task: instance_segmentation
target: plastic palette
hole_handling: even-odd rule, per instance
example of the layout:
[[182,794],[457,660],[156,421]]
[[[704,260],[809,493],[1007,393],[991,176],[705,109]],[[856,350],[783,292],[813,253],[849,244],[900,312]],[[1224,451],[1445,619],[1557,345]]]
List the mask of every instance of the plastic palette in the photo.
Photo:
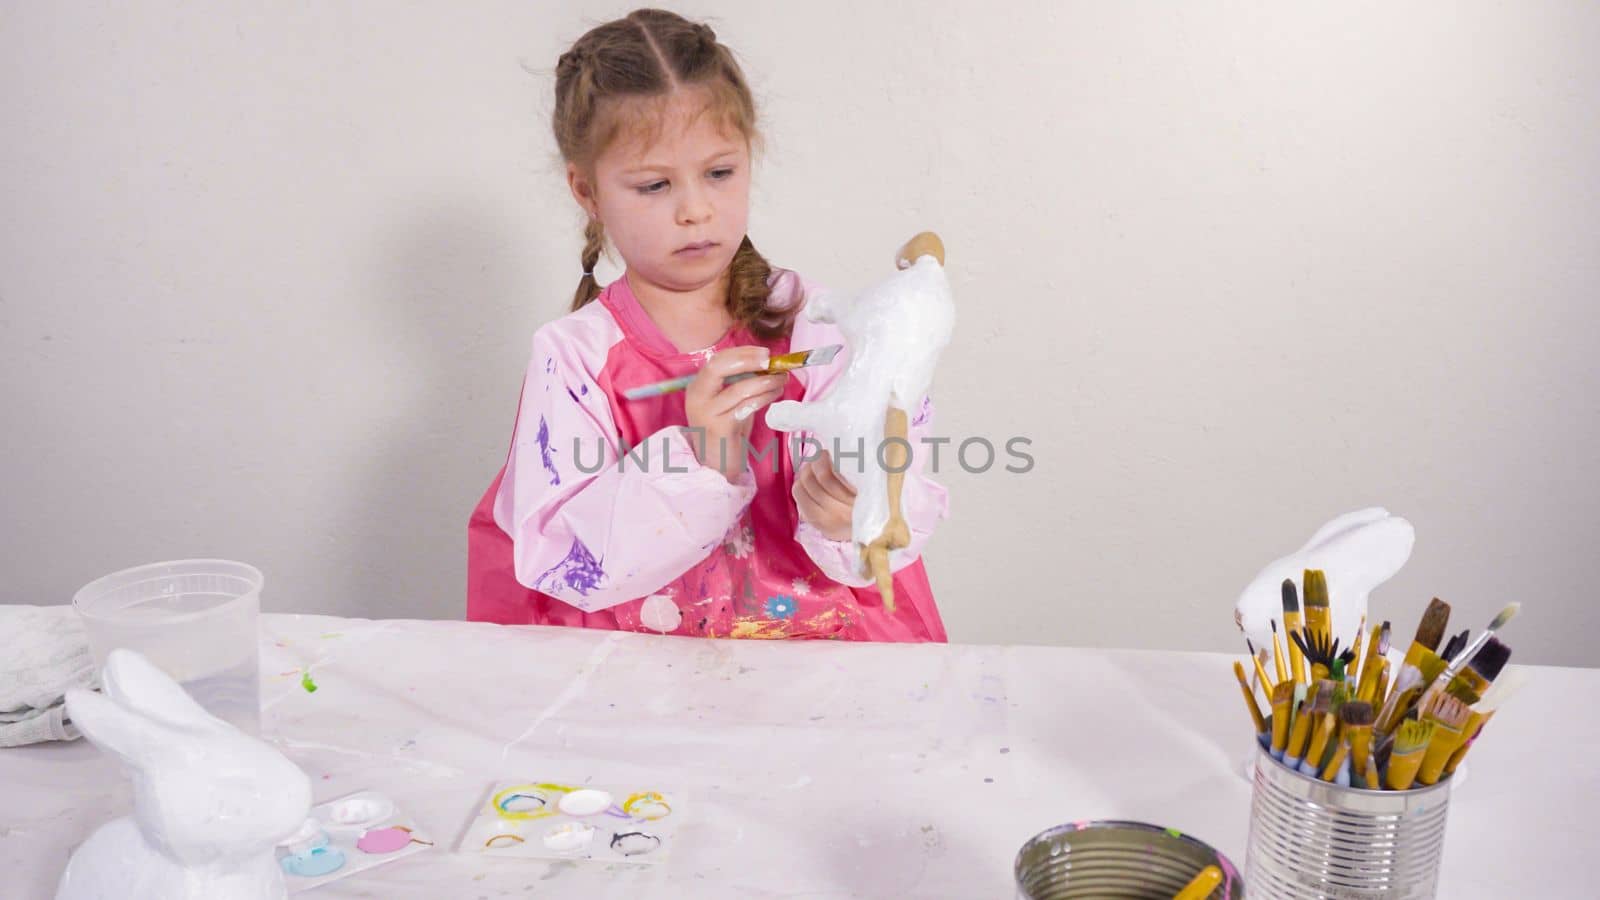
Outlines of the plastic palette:
[[653,790],[636,790],[546,782],[505,782],[492,786],[487,800],[459,843],[458,852],[551,860],[588,860],[605,863],[660,864],[668,858],[683,816],[679,795]]
[[278,846],[277,857],[290,893],[298,893],[422,851],[432,846],[431,838],[416,829],[414,822],[400,812],[387,796],[377,792],[362,791],[313,807],[309,818],[300,832]]

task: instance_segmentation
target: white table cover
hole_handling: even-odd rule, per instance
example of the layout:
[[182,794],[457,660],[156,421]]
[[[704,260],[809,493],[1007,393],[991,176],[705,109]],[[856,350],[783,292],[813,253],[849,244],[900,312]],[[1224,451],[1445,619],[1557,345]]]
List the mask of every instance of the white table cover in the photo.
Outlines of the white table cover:
[[[263,702],[265,735],[310,775],[318,802],[363,788],[388,792],[440,846],[318,889],[306,897],[844,898],[1011,897],[1014,854],[1029,836],[1056,823],[1101,818],[1145,820],[1194,834],[1243,867],[1251,789],[1242,775],[1251,730],[1231,669],[1232,656],[1218,654],[1022,647],[741,642],[469,623],[268,615],[263,617]],[[1583,686],[1600,688],[1600,670],[1533,667],[1531,683],[1496,719],[1473,754],[1451,804],[1441,898],[1596,897],[1588,852],[1597,847],[1590,821],[1600,794],[1591,748],[1600,742],[1600,717]],[[452,851],[492,781],[501,778],[667,786],[687,793],[679,842],[667,864],[654,868],[496,859]],[[102,822],[131,809],[130,788],[111,762],[83,741],[0,751],[0,896],[49,897],[72,849]],[[300,670],[309,669],[318,691],[302,689]]]

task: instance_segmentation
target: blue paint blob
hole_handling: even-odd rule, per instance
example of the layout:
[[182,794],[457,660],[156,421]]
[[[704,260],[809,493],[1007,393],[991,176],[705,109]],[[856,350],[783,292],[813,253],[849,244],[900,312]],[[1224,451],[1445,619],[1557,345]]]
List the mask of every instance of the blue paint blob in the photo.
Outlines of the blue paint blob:
[[345,854],[338,847],[324,846],[311,849],[299,854],[293,854],[283,857],[280,862],[284,871],[291,875],[308,878],[326,875],[338,870],[345,864]]

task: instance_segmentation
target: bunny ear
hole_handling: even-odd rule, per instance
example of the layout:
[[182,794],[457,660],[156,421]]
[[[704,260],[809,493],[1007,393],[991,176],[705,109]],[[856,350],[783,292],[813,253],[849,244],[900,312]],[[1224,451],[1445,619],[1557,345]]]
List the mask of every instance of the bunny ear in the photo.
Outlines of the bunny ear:
[[67,691],[65,703],[68,718],[93,744],[135,768],[142,768],[149,748],[160,745],[162,736],[160,726],[127,709],[110,699],[87,689],[74,688]]
[[1298,552],[1304,553],[1328,542],[1339,533],[1388,518],[1390,513],[1384,507],[1371,507],[1341,515],[1321,526]]
[[1414,547],[1415,533],[1410,521],[1399,517],[1389,517],[1349,533],[1337,550],[1342,558],[1341,568],[1348,573],[1345,577],[1346,587],[1357,586],[1368,589],[1384,582],[1398,572],[1408,560]]
[[119,647],[108,655],[103,675],[104,688],[107,694],[127,709],[166,724],[183,727],[217,722],[169,676],[136,652]]

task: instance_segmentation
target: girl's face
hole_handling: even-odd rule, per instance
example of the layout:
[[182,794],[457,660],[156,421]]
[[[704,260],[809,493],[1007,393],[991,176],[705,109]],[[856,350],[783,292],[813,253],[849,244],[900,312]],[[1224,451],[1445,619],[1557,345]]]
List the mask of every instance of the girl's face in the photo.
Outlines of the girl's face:
[[574,196],[590,215],[599,219],[632,274],[674,292],[694,291],[718,280],[728,267],[747,231],[750,179],[750,151],[744,137],[722,133],[711,115],[698,115],[706,101],[703,92],[678,90],[668,100],[659,136],[647,147],[637,140],[618,139],[596,159],[591,179],[569,164],[567,177]]

